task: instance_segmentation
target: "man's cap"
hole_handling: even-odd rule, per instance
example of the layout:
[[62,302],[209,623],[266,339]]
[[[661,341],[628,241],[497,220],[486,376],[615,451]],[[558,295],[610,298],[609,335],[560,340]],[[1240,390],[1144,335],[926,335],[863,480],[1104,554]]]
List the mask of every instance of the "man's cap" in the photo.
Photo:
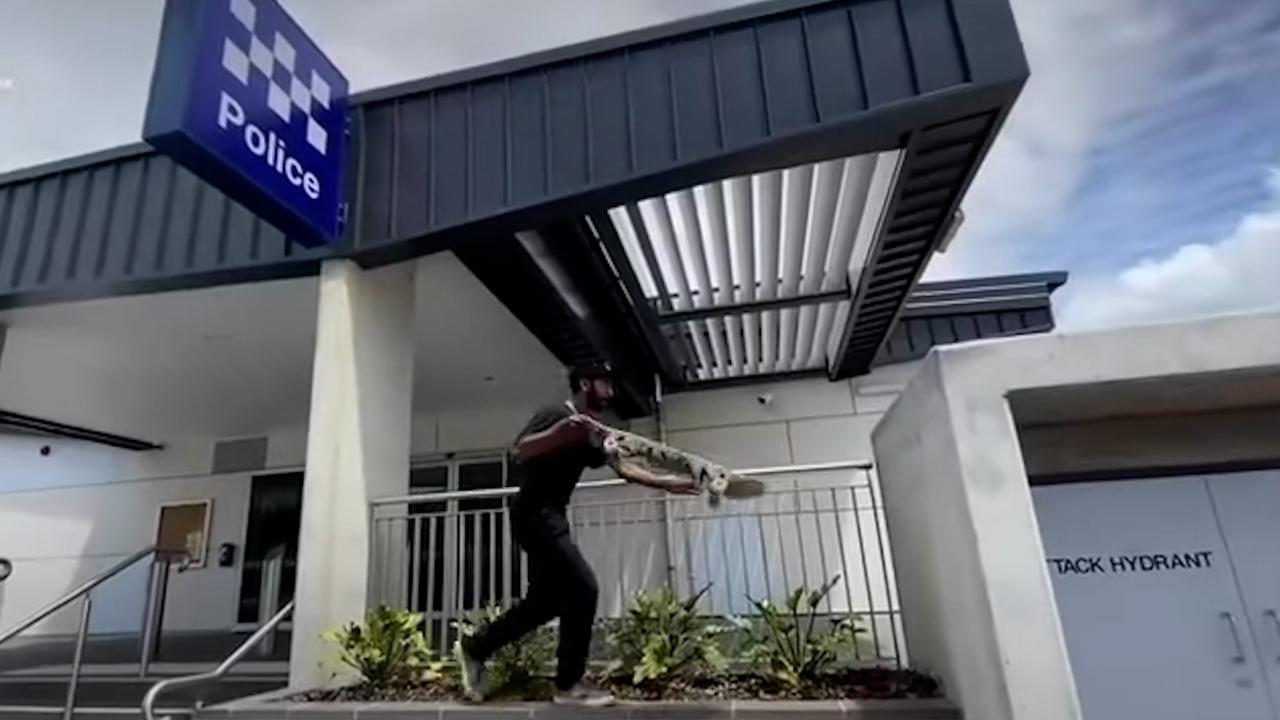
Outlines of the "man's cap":
[[570,383],[576,386],[578,381],[586,379],[611,379],[614,375],[614,371],[612,365],[606,361],[592,361],[575,365],[570,372]]
[[604,361],[592,361],[575,365],[571,372],[581,378],[601,378],[612,377],[613,373],[613,368],[610,362]]

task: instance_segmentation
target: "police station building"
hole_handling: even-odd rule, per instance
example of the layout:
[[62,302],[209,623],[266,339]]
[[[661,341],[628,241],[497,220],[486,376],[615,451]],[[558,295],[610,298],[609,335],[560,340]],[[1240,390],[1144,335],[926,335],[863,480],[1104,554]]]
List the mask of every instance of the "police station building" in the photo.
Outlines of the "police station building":
[[671,583],[682,593],[712,584],[702,606],[709,615],[744,612],[746,600],[841,576],[828,610],[859,614],[866,663],[910,665],[938,677],[949,700],[971,719],[1276,718],[1280,697],[1279,505],[1280,317],[1251,317],[1079,336],[1054,334],[1050,295],[1068,279],[1058,272],[921,283],[925,268],[963,223],[958,206],[1029,74],[1007,0],[776,0],[352,96],[340,71],[273,0],[168,3],[143,143],[0,175],[0,553],[12,566],[0,589],[0,633],[97,577],[90,610],[80,596],[0,646],[0,693],[64,673],[84,617],[86,678],[137,671],[148,678],[218,663],[251,631],[275,619],[282,634],[249,664],[265,685],[304,688],[330,683],[333,655],[319,635],[384,601],[420,610],[441,649],[460,614],[521,595],[524,563],[506,528],[506,501],[520,479],[505,450],[534,408],[566,396],[565,366],[604,358],[619,374],[613,421],[767,479],[765,498],[711,508],[701,499],[666,499],[597,479],[575,495],[573,521],[601,581],[601,615],[617,614],[636,590]]

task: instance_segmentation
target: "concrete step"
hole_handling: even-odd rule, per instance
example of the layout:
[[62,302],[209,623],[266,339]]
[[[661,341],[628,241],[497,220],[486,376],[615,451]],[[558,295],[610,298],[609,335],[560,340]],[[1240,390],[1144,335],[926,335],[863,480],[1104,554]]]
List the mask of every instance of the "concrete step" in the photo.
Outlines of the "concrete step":
[[[148,690],[162,678],[82,678],[76,697],[76,707],[137,708]],[[177,707],[192,707],[199,699],[208,704],[220,703],[276,690],[285,686],[286,678],[282,676],[254,678],[235,677],[203,688],[179,690],[162,698],[165,705]],[[68,679],[62,678],[23,678],[19,681],[0,682],[0,705],[19,706],[62,707],[65,702]],[[0,712],[0,718],[8,717]]]
[[[217,666],[218,662],[159,662],[150,664],[147,677],[159,679],[197,674],[211,671]],[[138,663],[87,663],[82,666],[81,674],[83,678],[100,677],[138,678],[140,669]],[[232,668],[228,676],[239,677],[284,676],[288,674],[288,663],[273,661],[244,661]],[[16,678],[41,677],[68,677],[71,672],[71,664],[32,665],[31,667],[0,671],[0,682],[7,682]]]
[[[62,707],[20,706],[0,705],[0,718],[7,720],[60,720],[64,717]],[[73,720],[139,720],[143,718],[141,711],[135,708],[105,708],[77,707]],[[159,716],[174,720],[189,720],[194,717],[194,711],[186,708],[165,708]]]
[[[248,633],[218,632],[187,634],[166,633],[161,639],[159,655],[154,660],[161,664],[188,664],[205,663],[216,665],[229,655],[248,637]],[[49,667],[69,664],[74,654],[74,638],[61,636],[54,637],[40,636],[29,638],[21,636],[0,648],[0,673],[39,667]],[[86,643],[84,660],[87,665],[136,665],[140,657],[140,640],[135,636],[91,636]],[[248,661],[270,660],[278,663],[287,662],[289,647],[289,633],[282,633],[277,639],[273,656],[265,658],[255,654]]]

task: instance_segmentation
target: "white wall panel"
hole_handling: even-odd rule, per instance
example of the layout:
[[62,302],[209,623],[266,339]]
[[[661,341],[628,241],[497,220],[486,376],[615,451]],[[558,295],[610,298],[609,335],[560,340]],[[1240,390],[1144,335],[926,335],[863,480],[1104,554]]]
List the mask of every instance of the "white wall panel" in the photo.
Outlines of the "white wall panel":
[[[827,382],[824,378],[754,385],[677,394],[666,398],[666,417],[668,429],[675,430],[749,423],[772,422],[814,417],[848,415],[853,413],[852,399],[847,384]],[[760,396],[770,396],[768,404],[759,402]]]
[[704,454],[713,459],[734,467],[759,467],[785,465],[791,462],[786,423],[778,423],[733,426],[674,432],[669,432],[668,439],[672,445],[694,452]]
[[872,458],[871,433],[880,417],[875,415],[862,415],[796,420],[789,423],[791,447],[794,462],[798,464],[833,462],[853,460],[868,460]]

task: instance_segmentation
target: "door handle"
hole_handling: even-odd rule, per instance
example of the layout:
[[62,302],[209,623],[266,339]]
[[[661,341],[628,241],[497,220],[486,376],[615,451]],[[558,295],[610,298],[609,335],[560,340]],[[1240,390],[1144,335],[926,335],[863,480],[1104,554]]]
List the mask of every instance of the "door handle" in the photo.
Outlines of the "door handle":
[[1246,661],[1244,650],[1238,630],[1237,624],[1233,614],[1225,611],[1220,614],[1220,618],[1225,621],[1232,637],[1236,652],[1231,661],[1236,664],[1244,664]]
[[[1280,641],[1280,617],[1275,609],[1269,609],[1263,612],[1263,616],[1270,619],[1277,636],[1277,640]],[[1277,656],[1277,662],[1280,662],[1280,653]]]

